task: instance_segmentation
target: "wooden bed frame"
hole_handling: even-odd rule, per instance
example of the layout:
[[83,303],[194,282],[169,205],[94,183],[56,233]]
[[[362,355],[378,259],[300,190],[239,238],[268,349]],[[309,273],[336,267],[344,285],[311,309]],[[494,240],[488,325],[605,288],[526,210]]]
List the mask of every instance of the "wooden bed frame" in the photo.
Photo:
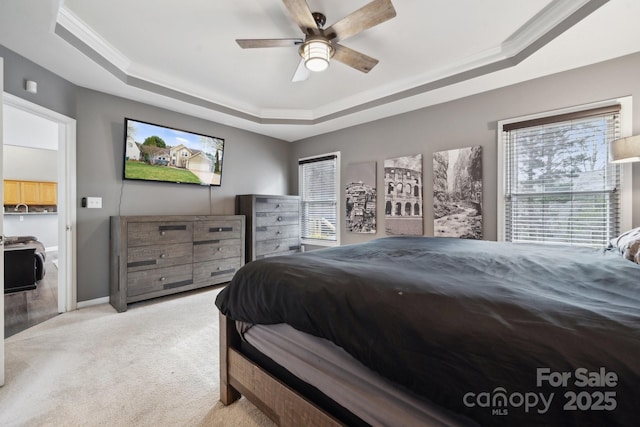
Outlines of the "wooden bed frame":
[[242,354],[240,350],[240,336],[233,321],[219,313],[220,362],[220,401],[225,405],[229,405],[244,396],[278,425],[283,427],[316,426],[344,426],[341,422],[321,409],[312,402],[288,386]]

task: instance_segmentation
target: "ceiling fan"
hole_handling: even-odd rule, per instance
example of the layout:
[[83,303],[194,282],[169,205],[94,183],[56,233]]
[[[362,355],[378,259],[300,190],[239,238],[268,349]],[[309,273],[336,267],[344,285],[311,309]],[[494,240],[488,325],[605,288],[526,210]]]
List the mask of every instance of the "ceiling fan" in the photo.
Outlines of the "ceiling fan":
[[288,10],[292,18],[302,31],[306,38],[264,39],[237,39],[236,41],[241,48],[297,47],[299,54],[302,58],[293,77],[292,82],[305,81],[309,76],[311,71],[324,71],[332,58],[366,74],[377,64],[378,60],[337,43],[396,16],[396,12],[390,0],[374,0],[329,27],[325,29],[326,17],[320,12],[311,12],[306,0],[282,0]]

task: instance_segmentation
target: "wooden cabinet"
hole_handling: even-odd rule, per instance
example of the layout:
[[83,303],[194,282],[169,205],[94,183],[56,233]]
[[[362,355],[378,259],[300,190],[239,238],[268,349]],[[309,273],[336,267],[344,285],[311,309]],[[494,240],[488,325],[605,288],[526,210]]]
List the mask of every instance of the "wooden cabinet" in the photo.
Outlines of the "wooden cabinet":
[[39,193],[40,203],[38,204],[45,205],[57,205],[57,182],[39,182]]
[[237,195],[236,200],[236,213],[246,216],[247,227],[245,249],[246,247],[246,262],[262,258],[299,252],[301,247],[300,232],[300,202],[298,196],[252,195]]
[[28,205],[57,205],[57,182],[30,181],[8,180],[4,180],[4,205],[16,205],[20,203],[24,203]]
[[143,300],[230,281],[235,273],[244,263],[245,217],[240,215],[232,216],[111,216],[110,261],[110,302],[119,312],[126,311],[127,304]]
[[4,205],[13,205],[21,203],[21,192],[20,187],[21,181],[4,180]]

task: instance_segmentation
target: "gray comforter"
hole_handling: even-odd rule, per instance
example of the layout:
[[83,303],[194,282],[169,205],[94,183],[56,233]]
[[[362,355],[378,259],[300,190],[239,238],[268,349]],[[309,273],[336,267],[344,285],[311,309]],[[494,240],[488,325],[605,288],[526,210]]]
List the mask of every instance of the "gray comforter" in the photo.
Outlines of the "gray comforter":
[[640,418],[640,267],[610,251],[551,246],[516,244],[443,238],[391,237],[364,243],[251,262],[243,267],[215,301],[219,309],[231,319],[260,324],[286,323],[301,331],[332,340],[368,367],[432,401],[486,425],[635,425]]

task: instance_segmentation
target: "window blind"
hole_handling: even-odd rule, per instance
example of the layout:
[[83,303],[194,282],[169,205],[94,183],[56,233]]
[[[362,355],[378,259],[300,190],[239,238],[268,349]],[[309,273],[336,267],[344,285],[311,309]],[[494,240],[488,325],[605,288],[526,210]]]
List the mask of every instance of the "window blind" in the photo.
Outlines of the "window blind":
[[301,221],[301,238],[306,239],[337,241],[337,216],[337,155],[328,155],[299,161],[300,175]]
[[511,124],[503,126],[503,140],[505,144],[505,241],[604,247],[613,236],[619,235],[620,177],[620,166],[608,162],[608,144],[619,136],[619,105],[611,108],[593,110]]

